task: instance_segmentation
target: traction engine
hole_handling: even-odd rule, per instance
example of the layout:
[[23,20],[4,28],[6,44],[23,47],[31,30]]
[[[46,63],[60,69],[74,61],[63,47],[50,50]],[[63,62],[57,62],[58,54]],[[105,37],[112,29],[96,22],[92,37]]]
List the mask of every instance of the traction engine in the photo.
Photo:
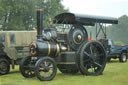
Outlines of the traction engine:
[[[43,11],[39,9],[38,11],[37,9],[37,40],[33,41],[30,46],[30,52],[31,56],[27,56],[22,59],[20,66],[20,70],[22,75],[26,78],[31,78],[36,76],[39,80],[44,81],[51,80],[55,77],[57,72],[57,67],[61,73],[69,73],[74,74],[79,72],[84,75],[98,75],[102,74],[106,64],[106,54],[104,48],[100,42],[92,40],[88,41],[88,35],[86,29],[83,24],[87,25],[90,24],[90,25],[93,23],[82,23],[71,20],[67,20],[71,17],[65,18],[66,19],[62,22],[65,22],[65,24],[70,24],[71,26],[67,29],[70,29],[66,32],[61,33],[59,32],[58,32],[55,26],[50,26],[46,29],[43,28]],[[55,20],[59,17],[55,17],[54,23],[58,22],[60,24],[63,17],[59,20],[57,21]]]

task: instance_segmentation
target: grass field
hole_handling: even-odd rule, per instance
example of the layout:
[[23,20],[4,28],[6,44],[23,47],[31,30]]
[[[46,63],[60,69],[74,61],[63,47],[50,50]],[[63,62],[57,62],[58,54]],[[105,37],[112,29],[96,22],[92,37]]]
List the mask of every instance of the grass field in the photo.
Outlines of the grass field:
[[120,63],[117,61],[113,61],[109,63],[107,63],[104,73],[102,74],[104,75],[96,76],[88,76],[82,75],[79,73],[78,73],[74,75],[64,74],[58,71],[56,77],[51,81],[39,81],[36,77],[34,78],[27,79],[23,77],[20,73],[18,69],[18,65],[15,70],[11,70],[10,74],[0,76],[0,85],[128,85],[128,62],[126,63]]

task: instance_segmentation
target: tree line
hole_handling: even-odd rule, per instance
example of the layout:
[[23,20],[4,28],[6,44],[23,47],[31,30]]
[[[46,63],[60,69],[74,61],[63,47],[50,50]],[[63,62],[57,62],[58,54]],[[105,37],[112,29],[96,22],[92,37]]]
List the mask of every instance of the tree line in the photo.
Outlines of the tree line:
[[52,19],[55,15],[63,12],[67,12],[69,10],[64,8],[64,7],[61,3],[62,0],[0,0],[0,30],[32,30],[36,25],[36,9],[39,8],[43,8],[44,10],[44,25],[48,25],[48,19],[50,16]]
[[[115,41],[120,41],[124,43],[124,44],[128,44],[128,16],[126,15],[124,15],[118,18],[118,24],[113,24],[106,27],[107,39],[111,39]],[[92,36],[93,40],[94,38],[95,40],[96,32],[95,26],[93,27],[86,27],[86,28],[88,32],[89,37]],[[103,37],[103,33],[101,32],[100,31],[98,39],[101,39]],[[91,35],[90,34],[91,32]]]
[[125,43],[126,44],[128,44],[128,16],[126,15],[124,15],[118,18],[118,24],[114,24],[110,26],[107,27],[107,34],[109,39],[112,39],[116,41],[121,41]]
[[[65,9],[63,5],[61,3],[62,0],[0,0],[0,30],[32,30],[35,26],[36,28],[36,9],[39,8],[43,8],[44,10],[44,24],[46,27],[49,23],[48,21],[49,17],[53,18],[55,15],[64,12],[68,12],[68,9]],[[118,18],[119,22],[118,24],[114,24],[107,27],[107,38],[110,39],[121,41],[127,44],[128,44],[128,16],[126,15],[124,15]],[[88,34],[89,36],[91,31],[91,33],[93,38],[95,38],[95,28],[93,27],[87,27]],[[102,37],[102,34],[100,34],[100,37]]]

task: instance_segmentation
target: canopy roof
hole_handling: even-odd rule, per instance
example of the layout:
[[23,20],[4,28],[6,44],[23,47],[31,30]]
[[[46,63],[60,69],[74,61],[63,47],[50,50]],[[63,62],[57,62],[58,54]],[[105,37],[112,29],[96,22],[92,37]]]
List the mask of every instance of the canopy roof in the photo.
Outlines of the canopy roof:
[[118,19],[113,17],[99,16],[91,15],[83,14],[85,15],[81,14],[67,13],[60,13],[62,14],[58,14],[58,15],[54,17],[53,23],[60,24],[79,24],[90,25],[94,25],[95,23],[99,23],[114,24],[118,24]]

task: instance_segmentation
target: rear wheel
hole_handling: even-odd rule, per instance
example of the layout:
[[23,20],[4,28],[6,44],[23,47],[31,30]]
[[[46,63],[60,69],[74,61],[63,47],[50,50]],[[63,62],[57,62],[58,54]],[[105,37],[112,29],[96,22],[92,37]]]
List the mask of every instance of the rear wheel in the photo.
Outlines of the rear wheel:
[[127,53],[126,52],[122,52],[119,58],[119,61],[122,62],[127,62]]
[[0,74],[3,75],[9,73],[10,69],[10,65],[8,60],[4,58],[1,58],[0,61]]
[[79,59],[79,64],[78,62],[79,68],[81,73],[87,75],[98,75],[102,74],[102,73],[104,70],[106,63],[106,54],[104,48],[100,42],[94,41],[87,41],[89,42],[85,42],[83,45],[82,47],[81,45],[80,52],[79,56],[80,54],[78,61]]
[[52,58],[47,56],[47,57],[40,58],[36,63],[35,66],[35,73],[38,79],[42,81],[47,81],[51,80],[55,77],[57,70],[57,68],[55,60]]

